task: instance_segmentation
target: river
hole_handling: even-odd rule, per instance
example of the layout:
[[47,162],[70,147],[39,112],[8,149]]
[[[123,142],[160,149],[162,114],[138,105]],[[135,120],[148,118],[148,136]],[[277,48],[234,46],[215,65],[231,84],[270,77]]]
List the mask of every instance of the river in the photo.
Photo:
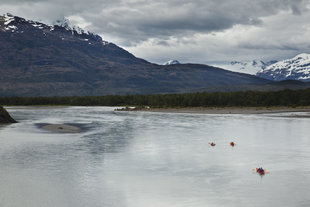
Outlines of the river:
[[[66,207],[194,207],[214,206],[218,207],[279,206],[283,207],[300,206],[310,206],[309,188],[310,184],[310,118],[291,117],[292,113],[264,114],[190,114],[114,111],[114,107],[7,107],[8,111],[20,123],[0,126],[0,207],[53,207],[57,206]],[[80,126],[82,133],[57,133],[46,131],[39,127],[43,124],[65,124]],[[268,172],[265,176],[260,176],[252,170],[257,167],[264,167]],[[228,145],[232,140],[236,143],[235,148]],[[217,144],[214,148],[208,144],[212,141]],[[294,114],[301,115],[307,112],[294,112]]]

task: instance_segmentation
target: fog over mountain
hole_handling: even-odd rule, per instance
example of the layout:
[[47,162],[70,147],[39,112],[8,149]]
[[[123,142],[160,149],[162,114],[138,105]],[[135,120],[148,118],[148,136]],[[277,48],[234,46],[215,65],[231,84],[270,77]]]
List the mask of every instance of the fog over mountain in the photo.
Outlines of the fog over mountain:
[[0,15],[7,12],[30,19],[39,20],[49,24],[58,19],[66,17],[74,24],[85,30],[92,31],[100,35],[105,39],[122,47],[137,56],[156,63],[164,63],[173,53],[173,58],[183,62],[206,63],[213,61],[250,61],[255,59],[264,61],[271,60],[280,60],[293,57],[299,53],[310,53],[310,44],[308,40],[310,33],[310,14],[309,10],[310,4],[309,0],[264,0],[260,1],[248,0],[222,1],[212,0],[204,1],[200,0],[192,1],[161,0],[157,1],[143,0],[114,1],[110,0],[68,0],[64,1],[56,0],[14,0],[8,1],[0,0]]
[[247,61],[243,62],[237,61],[232,61],[228,63],[211,63],[211,65],[217,67],[225,69],[236,72],[244,73],[254,75],[256,75],[258,71],[259,71],[266,68],[268,66],[277,62],[278,61],[272,60],[274,61],[265,61],[267,62],[260,60],[253,60],[251,61]]

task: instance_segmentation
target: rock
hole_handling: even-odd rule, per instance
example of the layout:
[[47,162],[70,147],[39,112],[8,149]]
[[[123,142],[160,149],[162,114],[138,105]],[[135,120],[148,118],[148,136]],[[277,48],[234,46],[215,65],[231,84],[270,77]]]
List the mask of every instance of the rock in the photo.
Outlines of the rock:
[[0,107],[0,124],[3,123],[16,123],[16,122],[5,109],[1,106]]

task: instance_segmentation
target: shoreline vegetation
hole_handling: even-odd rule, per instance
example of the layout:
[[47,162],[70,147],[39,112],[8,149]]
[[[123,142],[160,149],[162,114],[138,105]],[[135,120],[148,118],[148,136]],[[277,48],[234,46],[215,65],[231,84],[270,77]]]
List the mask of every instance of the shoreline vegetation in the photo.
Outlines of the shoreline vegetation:
[[273,111],[281,112],[301,110],[304,111],[308,111],[310,107],[310,89],[296,90],[285,89],[280,91],[270,91],[266,92],[256,91],[224,92],[219,92],[209,93],[205,92],[195,93],[173,94],[138,95],[118,95],[96,96],[86,96],[80,97],[76,96],[66,97],[0,97],[0,105],[13,106],[38,106],[43,107],[54,106],[103,106],[126,107],[122,110],[133,110],[156,111],[175,112],[182,111],[184,112],[189,111],[192,113],[198,112],[209,113],[267,113]]
[[[126,107],[115,110],[118,111],[138,111],[151,112],[174,113],[181,113],[204,114],[271,114],[276,113],[299,112],[310,112],[310,106],[296,107],[287,107],[280,106],[276,107],[198,107],[176,108],[161,108],[139,107]],[[293,114],[289,117],[295,116],[293,117],[305,117],[310,118],[310,114],[308,115],[297,115]]]

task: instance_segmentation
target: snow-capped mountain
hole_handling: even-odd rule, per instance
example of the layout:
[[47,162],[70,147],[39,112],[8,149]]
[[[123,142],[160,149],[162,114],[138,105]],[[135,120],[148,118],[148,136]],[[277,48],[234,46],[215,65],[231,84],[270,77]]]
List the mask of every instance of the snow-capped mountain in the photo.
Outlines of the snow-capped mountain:
[[177,60],[170,60],[166,62],[162,65],[174,65],[179,64],[181,63]]
[[[43,32],[44,35],[52,35],[57,36],[63,39],[63,40],[68,39],[74,39],[79,38],[80,41],[84,41],[91,45],[92,44],[97,44],[99,43],[105,45],[110,43],[103,40],[100,36],[93,33],[87,31],[87,32],[80,28],[76,26],[70,26],[69,21],[66,19],[55,21],[55,24],[49,25],[39,22],[25,19],[20,17],[15,16],[9,13],[0,16],[0,30],[17,34],[23,34],[25,31],[38,32],[38,31]],[[66,32],[63,31],[66,30]]]
[[53,25],[56,25],[67,29],[68,30],[74,31],[78,33],[79,34],[81,34],[85,33],[90,34],[90,32],[86,32],[81,28],[75,25],[71,25],[70,21],[66,18],[64,16],[61,20],[57,20],[53,22]]
[[259,60],[254,60],[252,61],[241,62],[239,61],[233,61],[229,63],[225,64],[210,64],[213,66],[236,72],[249,74],[254,75],[259,71],[276,62],[278,61],[270,61],[266,62]]
[[298,55],[291,59],[288,59],[280,61],[265,68],[261,70],[257,73],[257,76],[268,79],[277,81],[286,80],[295,80],[306,81],[310,81],[310,54],[303,53]]

